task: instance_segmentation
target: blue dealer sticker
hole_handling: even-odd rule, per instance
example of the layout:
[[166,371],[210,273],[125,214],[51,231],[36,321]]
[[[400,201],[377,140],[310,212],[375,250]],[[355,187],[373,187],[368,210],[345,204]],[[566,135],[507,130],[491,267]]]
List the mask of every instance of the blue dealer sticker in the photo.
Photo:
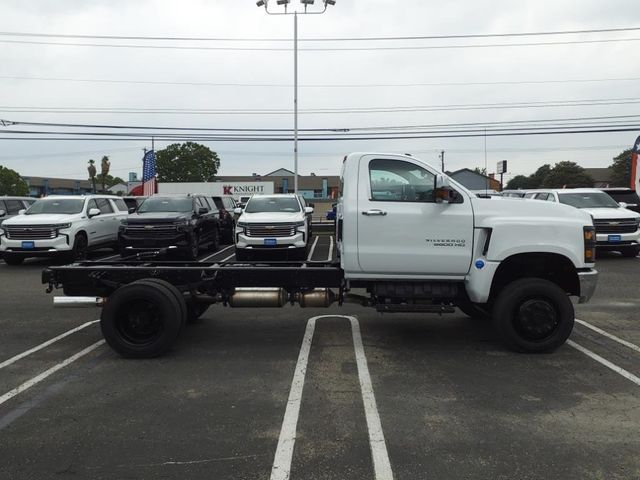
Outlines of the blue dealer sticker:
[[475,265],[475,266],[477,269],[481,269],[485,266],[485,262],[484,261],[479,259],[480,260],[476,260]]

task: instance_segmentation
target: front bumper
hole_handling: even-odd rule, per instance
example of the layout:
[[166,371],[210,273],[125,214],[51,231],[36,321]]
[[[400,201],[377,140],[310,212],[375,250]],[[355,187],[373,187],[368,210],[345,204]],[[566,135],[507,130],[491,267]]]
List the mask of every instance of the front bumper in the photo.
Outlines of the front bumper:
[[137,236],[133,237],[122,233],[119,234],[118,239],[118,245],[121,250],[144,251],[173,247],[179,249],[186,249],[190,248],[191,242],[191,235],[186,232],[176,232],[176,234],[171,236],[164,236],[161,238],[151,236],[147,237],[143,237]]
[[[640,245],[640,229],[633,233],[623,233],[619,234],[609,233],[596,233],[597,247],[599,249],[605,249],[614,250],[620,247]],[[612,240],[613,237],[616,240]]]
[[595,291],[597,285],[598,275],[598,271],[594,269],[586,269],[578,272],[578,276],[580,289],[579,303],[585,303],[589,301],[592,297]]
[[258,249],[271,250],[295,248],[305,248],[307,243],[304,234],[300,232],[292,236],[284,237],[274,237],[275,245],[266,245],[264,240],[272,240],[271,238],[265,237],[252,237],[248,236],[243,233],[238,233],[236,236],[236,248]]
[[[27,257],[41,257],[52,256],[57,254],[71,251],[72,247],[69,243],[69,236],[61,234],[56,237],[51,239],[25,240],[20,240],[8,239],[4,235],[0,237],[0,253],[18,253]],[[23,248],[23,242],[33,242],[34,248]]]

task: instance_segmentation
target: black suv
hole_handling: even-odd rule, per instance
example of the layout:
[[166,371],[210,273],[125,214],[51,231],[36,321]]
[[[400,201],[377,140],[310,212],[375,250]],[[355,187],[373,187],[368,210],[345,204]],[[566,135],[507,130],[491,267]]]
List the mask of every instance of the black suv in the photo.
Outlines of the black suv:
[[625,204],[627,209],[640,213],[640,199],[637,192],[629,188],[602,188],[601,190],[605,192],[617,202]]
[[224,243],[230,244],[234,243],[234,232],[235,226],[234,213],[234,209],[238,206],[234,198],[230,196],[212,196],[211,200],[215,206],[215,208],[218,212],[218,217],[220,224],[221,238]]
[[205,196],[199,195],[165,195],[159,194],[147,198],[140,206],[137,211],[121,222],[118,236],[119,248],[121,256],[128,256],[140,251],[155,250],[161,248],[167,248],[184,253],[191,260],[196,260],[202,247],[208,247],[215,252],[219,247],[220,228],[216,213],[211,211],[210,206]]

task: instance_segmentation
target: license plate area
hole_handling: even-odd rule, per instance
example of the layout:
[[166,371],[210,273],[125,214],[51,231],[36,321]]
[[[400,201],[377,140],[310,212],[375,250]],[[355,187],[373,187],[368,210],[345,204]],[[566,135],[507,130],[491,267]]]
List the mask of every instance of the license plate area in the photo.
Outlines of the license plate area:
[[620,235],[608,235],[608,241],[611,242],[615,243],[616,242],[621,242],[622,240],[622,236]]
[[22,243],[21,244],[23,249],[34,249],[35,247],[35,242],[33,241],[22,241]]
[[277,246],[277,239],[273,238],[265,238],[263,242],[264,246]]

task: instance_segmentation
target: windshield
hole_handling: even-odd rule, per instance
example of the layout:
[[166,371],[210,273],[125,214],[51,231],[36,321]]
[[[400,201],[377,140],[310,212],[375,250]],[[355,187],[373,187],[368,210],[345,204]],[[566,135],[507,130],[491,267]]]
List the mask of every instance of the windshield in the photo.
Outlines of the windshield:
[[287,197],[277,197],[252,197],[246,207],[245,212],[249,213],[272,212],[300,212],[300,206],[297,198]]
[[559,194],[559,202],[565,204],[578,208],[619,208],[619,205],[607,194],[601,192],[593,193],[590,192],[586,193]]
[[75,214],[80,213],[83,209],[84,203],[84,199],[80,198],[76,199],[65,199],[47,198],[45,199],[41,199],[37,201],[30,207],[25,212],[26,215],[42,214]]
[[138,209],[138,213],[153,212],[192,212],[193,210],[192,198],[181,198],[159,197],[153,197],[145,200]]

